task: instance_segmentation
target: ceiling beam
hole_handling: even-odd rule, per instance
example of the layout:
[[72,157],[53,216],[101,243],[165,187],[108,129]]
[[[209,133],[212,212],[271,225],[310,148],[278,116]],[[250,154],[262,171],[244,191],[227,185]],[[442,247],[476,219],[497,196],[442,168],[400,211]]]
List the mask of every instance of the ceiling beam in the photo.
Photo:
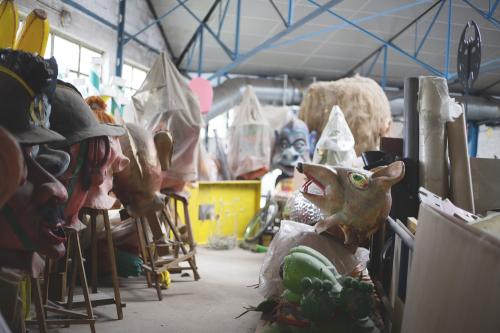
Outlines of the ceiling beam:
[[[439,4],[446,0],[438,0],[414,19],[408,24],[390,38],[386,43],[391,43],[397,38],[411,27]],[[343,75],[340,77],[348,77],[353,75],[357,69],[367,62],[371,58],[377,54],[380,53],[386,44],[384,44],[377,48],[350,69]]]
[[146,0],[149,10],[153,17],[155,21],[163,40],[168,53],[173,60],[175,59],[175,55],[174,54],[171,46],[167,38],[166,34],[162,25],[159,21],[157,13],[154,6],[151,1],[152,0]]
[[176,61],[176,66],[179,67],[184,59],[189,50],[194,43],[200,32],[200,31],[206,24],[215,10],[217,6],[221,1],[222,0],[215,0],[205,16],[202,21],[199,25],[186,45],[180,55]]
[[257,54],[261,51],[269,48],[277,41],[296,30],[317,17],[322,14],[330,8],[337,4],[343,0],[331,0],[326,3],[313,11],[287,28],[283,30],[247,52],[242,54],[235,58],[235,60],[229,64],[221,68],[211,75],[210,80],[226,74],[232,69]]

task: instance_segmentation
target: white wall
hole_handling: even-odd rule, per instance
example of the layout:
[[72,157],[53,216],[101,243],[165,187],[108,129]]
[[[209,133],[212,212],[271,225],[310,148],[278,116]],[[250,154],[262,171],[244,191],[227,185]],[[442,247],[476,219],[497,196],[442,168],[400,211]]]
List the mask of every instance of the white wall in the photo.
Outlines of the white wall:
[[[64,4],[61,0],[44,0],[40,1],[30,0],[16,0],[15,2],[21,14],[27,15],[33,9],[40,8],[46,11],[48,15],[52,31],[86,45],[104,52],[103,77],[105,79],[114,74],[115,68],[117,37],[117,32],[69,5]],[[140,30],[153,20],[145,0],[127,0],[126,11],[125,31],[132,34]],[[118,24],[118,0],[75,0],[81,5],[116,25]],[[157,55],[131,40],[124,48],[124,60],[149,69]],[[154,25],[137,37],[143,42],[161,51],[166,49],[158,27]],[[71,23],[67,26],[63,27],[60,22],[60,13],[62,9],[69,11],[72,17]]]

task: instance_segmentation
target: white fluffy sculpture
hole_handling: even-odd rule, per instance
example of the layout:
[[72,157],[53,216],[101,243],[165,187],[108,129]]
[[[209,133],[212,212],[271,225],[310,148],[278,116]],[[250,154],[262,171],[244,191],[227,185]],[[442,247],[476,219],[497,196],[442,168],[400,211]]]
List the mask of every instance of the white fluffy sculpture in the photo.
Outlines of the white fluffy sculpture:
[[357,76],[329,82],[318,82],[310,85],[301,104],[299,116],[308,126],[310,131],[315,130],[320,135],[328,120],[331,109],[335,105],[339,105],[352,132],[355,140],[355,150],[358,157],[362,152],[379,149],[380,137],[388,135],[392,121],[389,102],[383,90],[373,79]]

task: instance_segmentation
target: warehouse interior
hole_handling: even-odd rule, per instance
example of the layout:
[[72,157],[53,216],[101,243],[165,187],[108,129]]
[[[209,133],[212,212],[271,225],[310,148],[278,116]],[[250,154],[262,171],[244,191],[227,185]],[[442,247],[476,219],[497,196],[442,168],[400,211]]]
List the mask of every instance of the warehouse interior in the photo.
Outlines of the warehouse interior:
[[318,333],[357,332],[496,332],[500,326],[500,175],[500,0],[0,0],[0,311],[0,332],[247,332]]

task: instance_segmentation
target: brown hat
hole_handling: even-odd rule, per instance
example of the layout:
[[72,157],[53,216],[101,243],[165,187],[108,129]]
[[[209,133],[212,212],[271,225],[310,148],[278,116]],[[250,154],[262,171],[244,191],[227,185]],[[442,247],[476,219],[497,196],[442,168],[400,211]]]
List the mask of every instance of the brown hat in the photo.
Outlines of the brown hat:
[[52,110],[50,118],[51,128],[67,138],[65,143],[53,145],[57,147],[74,144],[90,138],[102,136],[111,136],[115,137],[125,135],[125,130],[122,126],[116,125],[99,123],[88,105],[75,87],[68,83],[62,81],[58,81],[55,92],[50,101],[52,106]]
[[7,49],[0,49],[0,125],[6,127],[19,143],[33,145],[64,140],[65,138],[59,134],[48,129],[48,121],[50,110],[50,105],[47,98],[56,82],[57,72],[57,64],[54,59],[46,60],[36,55],[29,53]]

